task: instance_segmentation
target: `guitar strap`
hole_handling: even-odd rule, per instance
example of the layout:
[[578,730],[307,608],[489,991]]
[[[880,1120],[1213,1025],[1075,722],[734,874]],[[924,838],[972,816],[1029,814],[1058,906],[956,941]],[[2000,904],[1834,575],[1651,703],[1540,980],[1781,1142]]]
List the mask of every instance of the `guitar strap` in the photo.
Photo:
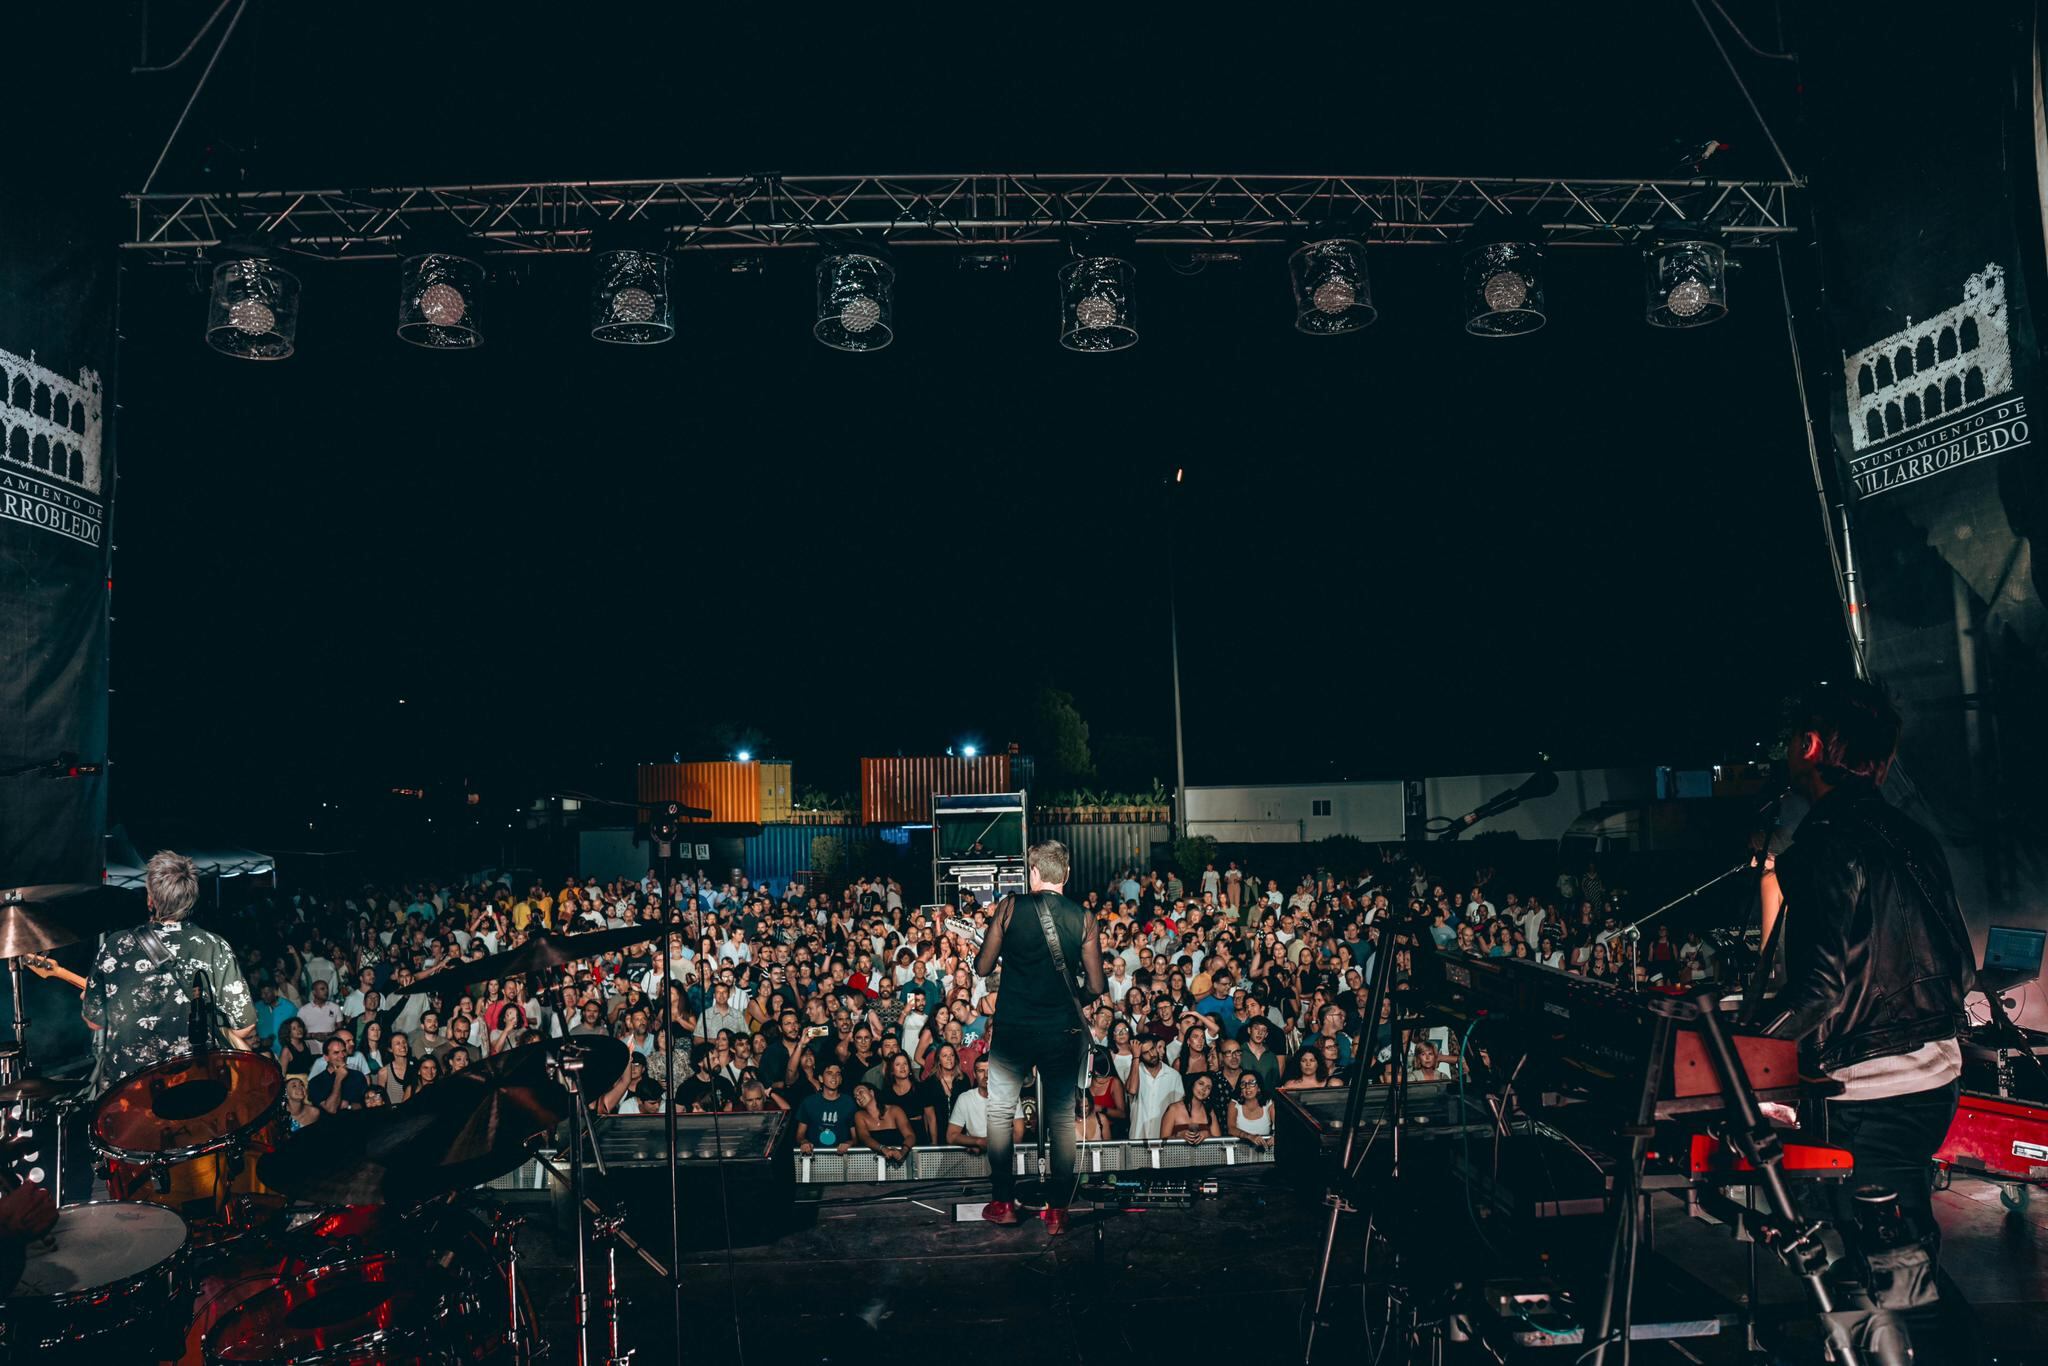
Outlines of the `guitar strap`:
[[173,957],[172,951],[162,940],[153,924],[144,926],[138,933],[137,940],[144,953],[154,965],[161,967]]

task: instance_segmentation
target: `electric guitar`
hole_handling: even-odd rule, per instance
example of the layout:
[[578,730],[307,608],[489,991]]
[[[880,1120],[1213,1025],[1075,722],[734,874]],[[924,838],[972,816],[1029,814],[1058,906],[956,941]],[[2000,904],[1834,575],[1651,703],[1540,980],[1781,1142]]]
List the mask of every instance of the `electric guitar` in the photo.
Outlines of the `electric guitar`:
[[45,956],[25,953],[22,957],[23,964],[37,975],[45,979],[55,978],[68,984],[82,992],[88,987],[87,978],[61,966]]
[[[1064,984],[1075,1008],[1083,1033],[1089,1029],[1088,1011],[1090,1004],[1087,979],[1078,964],[1069,964],[1068,970],[1069,979]],[[986,939],[986,929],[964,918],[950,917],[943,921],[945,932],[957,935],[969,941],[978,950]],[[1039,927],[1035,916],[1027,923],[1029,930],[1038,931]],[[1014,914],[1009,932],[1014,934],[1019,930]]]

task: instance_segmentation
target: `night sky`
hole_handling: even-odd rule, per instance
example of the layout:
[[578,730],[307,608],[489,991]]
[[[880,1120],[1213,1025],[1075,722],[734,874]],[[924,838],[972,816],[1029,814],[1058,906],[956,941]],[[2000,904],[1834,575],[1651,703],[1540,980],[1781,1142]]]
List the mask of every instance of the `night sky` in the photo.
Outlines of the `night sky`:
[[[702,747],[718,725],[749,727],[810,786],[851,790],[855,757],[1010,739],[1037,684],[1065,688],[1118,766],[1172,783],[1165,567],[1178,554],[1190,782],[1524,769],[1539,748],[1567,763],[1704,761],[1767,732],[1778,696],[1843,661],[1771,255],[1744,255],[1728,322],[1693,333],[1646,328],[1634,250],[1553,251],[1549,326],[1529,339],[1473,340],[1458,328],[1451,251],[1383,248],[1371,260],[1380,323],[1348,339],[1294,334],[1280,250],[1183,276],[1163,251],[1138,255],[1140,346],[1118,356],[1072,356],[1055,342],[1054,248],[1030,248],[1007,276],[963,274],[947,250],[899,252],[898,342],[880,355],[841,355],[809,338],[812,252],[784,252],[744,277],[704,252],[677,261],[678,340],[655,348],[605,347],[586,338],[583,257],[525,258],[499,273],[478,354],[429,354],[394,338],[395,265],[306,265],[299,355],[268,366],[207,351],[192,271],[131,264],[124,282],[114,700],[114,818],[140,824],[206,811],[218,838],[271,839],[323,800],[383,786],[481,776],[507,790],[626,779],[618,765]],[[1102,20],[1066,29],[1035,11],[738,15],[611,24],[568,10],[519,26],[482,7],[363,6],[350,16],[254,5],[158,187],[394,184],[637,175],[1020,169],[1672,174],[1675,142],[1726,140],[1725,175],[1772,175],[1767,150],[1689,7],[1616,6],[1560,20],[1514,5],[1427,16],[1290,11],[1270,24]],[[130,83],[133,187],[190,86],[191,72]],[[1798,159],[1791,67],[1743,67]],[[154,5],[152,57],[174,51],[212,4]],[[1731,7],[1760,39],[1775,33],[1767,8]]]

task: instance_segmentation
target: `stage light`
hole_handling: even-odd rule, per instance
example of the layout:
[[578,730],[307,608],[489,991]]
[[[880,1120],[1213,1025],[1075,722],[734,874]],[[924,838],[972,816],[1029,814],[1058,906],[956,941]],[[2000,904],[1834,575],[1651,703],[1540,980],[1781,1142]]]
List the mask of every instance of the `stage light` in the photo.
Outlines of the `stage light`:
[[1727,254],[1720,244],[1703,240],[1674,238],[1661,241],[1645,251],[1645,318],[1653,327],[1682,328],[1705,326],[1727,316]]
[[1362,329],[1376,320],[1363,244],[1351,239],[1332,238],[1305,244],[1290,255],[1289,264],[1295,303],[1296,330],[1312,335],[1340,335]]
[[483,335],[477,310],[485,271],[480,262],[452,252],[430,251],[406,257],[401,264],[400,304],[397,334],[405,341],[430,349],[472,349],[482,345]]
[[224,354],[252,360],[279,360],[293,355],[300,308],[300,281],[279,265],[259,246],[231,242],[226,249],[231,255],[213,270],[206,333],[207,345]]
[[673,313],[668,281],[669,258],[660,248],[593,246],[589,328],[593,339],[613,344],[648,345],[669,341],[674,335]]
[[1060,342],[1067,349],[1084,352],[1112,352],[1134,346],[1140,337],[1135,327],[1132,290],[1135,272],[1128,262],[1110,255],[1082,255],[1059,270],[1062,310]]
[[978,751],[978,747],[973,744],[966,744],[962,746],[960,751],[963,757],[970,759],[977,757]]
[[893,342],[893,286],[896,274],[888,261],[871,249],[829,247],[816,268],[816,315],[813,331],[815,339],[832,348],[852,352],[878,351]]
[[1546,322],[1543,276],[1543,249],[1534,239],[1517,235],[1515,220],[1504,220],[1466,249],[1463,265],[1466,331],[1477,336],[1505,336],[1525,334],[1540,329]]
[[737,760],[743,763],[751,761],[752,757],[751,752],[743,749],[738,751],[736,755]]

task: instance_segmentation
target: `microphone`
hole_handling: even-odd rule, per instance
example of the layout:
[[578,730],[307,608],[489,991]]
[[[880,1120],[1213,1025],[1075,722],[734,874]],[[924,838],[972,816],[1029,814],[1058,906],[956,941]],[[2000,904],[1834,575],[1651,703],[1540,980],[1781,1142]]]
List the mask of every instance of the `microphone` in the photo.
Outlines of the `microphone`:
[[1466,829],[1480,821],[1514,808],[1524,801],[1552,795],[1560,784],[1546,757],[1541,767],[1519,786],[1491,797],[1467,814],[1451,822],[1448,828],[1436,834],[1440,841],[1456,840]]
[[195,972],[191,990],[191,999],[188,1017],[188,1036],[192,1053],[196,1056],[208,1052],[210,1048],[209,1010],[205,987],[207,971],[202,967]]

